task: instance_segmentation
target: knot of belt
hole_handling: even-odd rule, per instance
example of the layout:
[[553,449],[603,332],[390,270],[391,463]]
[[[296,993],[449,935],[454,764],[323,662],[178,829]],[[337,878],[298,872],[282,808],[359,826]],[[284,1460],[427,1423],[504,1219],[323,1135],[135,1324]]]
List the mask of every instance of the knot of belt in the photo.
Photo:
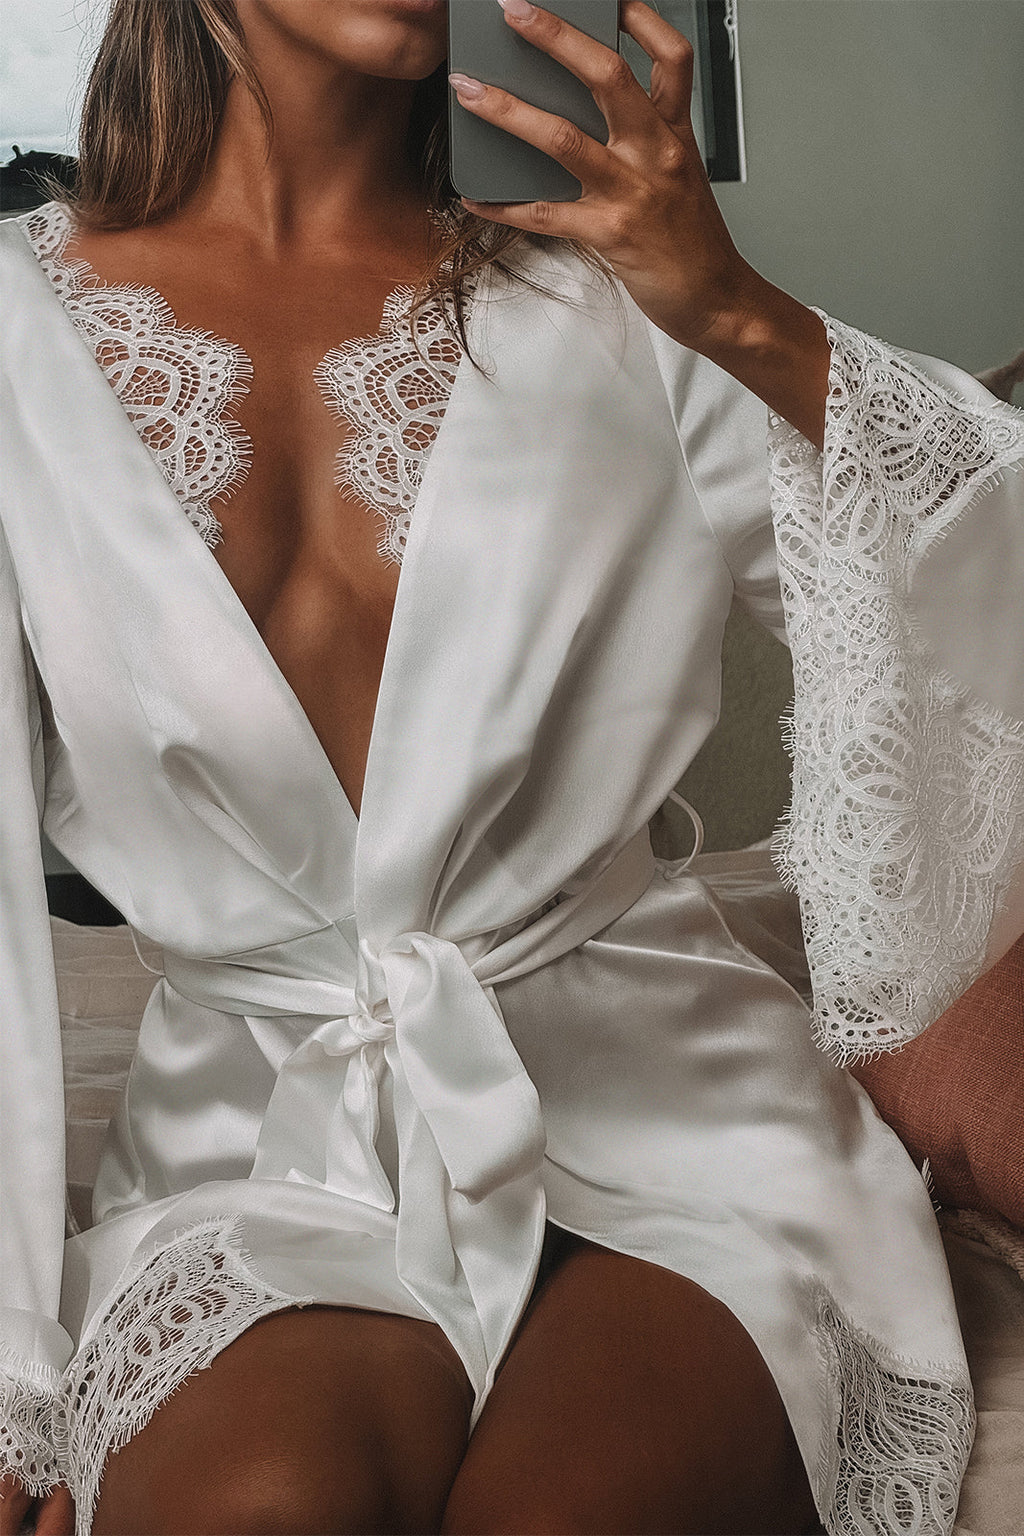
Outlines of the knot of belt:
[[357,971],[355,991],[356,1012],[350,1018],[353,1030],[364,1042],[383,1041],[395,1034],[395,1023],[388,990],[387,973],[379,955],[366,940],[358,940]]
[[396,1212],[395,1192],[374,1149],[380,1122],[379,1087],[386,1064],[392,1070],[399,1187],[396,1217],[396,1260],[402,1281],[453,1338],[476,1334],[478,1344],[460,1346],[470,1374],[478,1382],[506,1340],[531,1287],[543,1234],[544,1202],[541,1174],[545,1137],[538,1095],[506,1031],[493,986],[535,969],[575,947],[622,914],[646,888],[655,868],[645,828],[593,882],[524,925],[470,963],[459,944],[423,931],[402,933],[381,943],[357,935],[352,918],[256,950],[212,959],[164,952],[165,981],[181,995],[213,1009],[244,1015],[308,1018],[309,1029],[281,1066],[264,1114],[251,1177],[312,1183],[385,1212]]

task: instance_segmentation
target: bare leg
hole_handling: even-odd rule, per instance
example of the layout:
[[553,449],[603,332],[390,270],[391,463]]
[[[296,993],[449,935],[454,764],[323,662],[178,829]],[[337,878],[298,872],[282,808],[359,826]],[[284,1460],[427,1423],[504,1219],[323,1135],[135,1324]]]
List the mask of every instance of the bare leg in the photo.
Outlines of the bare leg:
[[93,1536],[172,1536],[284,1533],[306,1536],[437,1531],[446,1497],[466,1446],[473,1393],[460,1360],[439,1326],[420,1320],[348,1308],[319,1306],[286,1309],[259,1320],[217,1355],[209,1367],[188,1377],[128,1444],[107,1459],[93,1525]]
[[660,1266],[620,1254],[581,1239],[569,1239],[567,1256],[537,1291],[492,1389],[450,1493],[441,1529],[448,1536],[544,1533],[560,1536],[664,1536],[814,1532],[819,1528],[808,1481],[785,1410],[764,1359],[732,1313],[697,1285]]

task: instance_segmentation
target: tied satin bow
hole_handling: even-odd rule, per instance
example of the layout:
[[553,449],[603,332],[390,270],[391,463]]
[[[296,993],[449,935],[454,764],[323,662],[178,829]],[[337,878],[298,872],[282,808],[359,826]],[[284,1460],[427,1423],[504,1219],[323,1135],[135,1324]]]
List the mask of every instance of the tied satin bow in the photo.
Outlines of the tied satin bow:
[[[392,1073],[400,1192],[395,1223],[396,1267],[403,1284],[459,1346],[470,1378],[479,1390],[503,1349],[532,1287],[543,1236],[545,1201],[540,1173],[545,1141],[539,1099],[495,1006],[455,944],[426,933],[405,933],[376,951],[363,939],[353,948],[337,925],[261,950],[216,961],[188,959],[165,952],[165,978],[177,991],[203,1005],[241,1014],[306,1016],[313,1027],[282,1064],[264,1115],[251,1177],[309,1183],[391,1213],[396,1198],[374,1146],[380,1120],[379,1087],[386,1060]],[[335,979],[355,970],[355,985]]]
[[[475,1202],[540,1166],[545,1139],[536,1092],[506,1032],[500,1012],[475,977],[458,946],[426,933],[406,933],[376,952],[365,939],[358,940],[356,987],[337,986],[336,1013],[320,1021],[284,1063],[265,1113],[252,1177],[282,1178],[321,1184],[349,1198],[367,1201],[388,1212],[395,1209],[395,1195],[374,1148],[379,1126],[379,1085],[386,1061],[396,1082],[396,1118],[400,1150],[417,1132],[416,1117],[425,1119],[452,1190]],[[316,1171],[283,1165],[294,1156],[298,1126],[303,1147],[322,1159]],[[400,1181],[406,1183],[406,1169],[400,1165]]]
[[[164,953],[166,983],[186,997],[212,1009],[257,1017],[288,1015],[310,1028],[282,1063],[266,1109],[250,1177],[315,1184],[395,1216],[396,1267],[402,1282],[458,1346],[477,1393],[491,1380],[533,1286],[543,1237],[546,1204],[541,1174],[546,1140],[538,1095],[504,1025],[493,986],[536,969],[577,946],[626,911],[648,885],[655,868],[646,828],[588,886],[545,910],[488,950],[484,940],[464,941],[479,952],[471,963],[460,945],[424,931],[406,932],[377,946],[357,935],[352,917],[255,951],[209,959]],[[391,1070],[398,1155],[398,1201],[375,1148],[380,1122],[380,1084],[386,1066]]]

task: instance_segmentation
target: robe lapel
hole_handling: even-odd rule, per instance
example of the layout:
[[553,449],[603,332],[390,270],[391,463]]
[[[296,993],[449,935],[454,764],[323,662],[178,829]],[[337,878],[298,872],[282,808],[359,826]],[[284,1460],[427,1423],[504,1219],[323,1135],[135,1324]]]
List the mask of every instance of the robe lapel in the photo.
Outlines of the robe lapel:
[[[18,383],[7,406],[22,428],[10,440],[30,448],[25,462],[12,466],[14,480],[22,469],[23,495],[8,499],[37,515],[44,505],[58,565],[63,551],[90,597],[95,643],[105,649],[128,692],[137,698],[159,745],[169,751],[176,791],[191,781],[198,801],[207,793],[252,834],[256,844],[264,843],[271,865],[331,916],[351,910],[356,822],[354,811],[298,699],[215,557],[197,534],[86,344],[62,306],[19,228],[10,224],[2,232],[8,251],[6,344],[12,362],[5,376]],[[12,540],[29,556],[37,526]],[[249,765],[250,805],[238,772],[239,762]],[[46,603],[34,605],[39,628],[47,623]],[[195,771],[181,773],[187,752]]]
[[[24,451],[14,503],[28,512],[39,500],[39,459],[55,466],[46,509],[77,626],[99,652],[109,711],[138,710],[133,726],[110,714],[114,739],[157,750],[153,768],[193,813],[288,890],[289,900],[258,905],[265,944],[229,945],[219,913],[190,954],[175,928],[165,964],[172,991],[236,1014],[303,1011],[322,990],[320,1023],[280,1069],[261,1132],[262,1173],[288,1179],[297,1113],[323,1115],[324,1168],[304,1172],[378,1208],[389,1196],[372,1158],[376,1070],[383,1054],[393,1073],[401,1188],[395,1259],[407,1287],[459,1344],[475,1385],[492,1377],[534,1281],[544,1228],[544,1129],[537,1092],[507,1034],[491,979],[524,972],[603,929],[635,900],[653,871],[645,825],[715,717],[718,648],[732,588],[713,537],[695,509],[653,354],[635,314],[588,303],[578,278],[567,282],[569,305],[519,286],[476,295],[471,339],[487,372],[462,364],[424,478],[401,573],[373,728],[359,826],[308,721],[210,551],[201,542],[25,245],[14,347]],[[40,535],[25,516],[17,532],[40,624],[54,624],[52,655],[62,661],[68,645],[39,561]],[[153,816],[156,840],[175,845],[181,823]],[[579,895],[579,912],[557,935],[562,897]],[[125,858],[142,887],[170,882]],[[83,677],[79,715],[93,710],[96,684]],[[354,891],[355,923],[335,923]],[[128,837],[119,807],[110,824]],[[68,421],[58,442],[62,397]]]
[[638,312],[618,309],[553,258],[536,261],[533,275],[562,289],[567,302],[494,277],[473,305],[469,341],[483,368],[461,367],[422,487],[380,693],[357,841],[356,912],[359,930],[376,943],[402,931],[424,930],[460,941],[526,918],[555,893],[602,868],[660,805],[717,715],[719,644],[732,584],[690,486],[649,340]]

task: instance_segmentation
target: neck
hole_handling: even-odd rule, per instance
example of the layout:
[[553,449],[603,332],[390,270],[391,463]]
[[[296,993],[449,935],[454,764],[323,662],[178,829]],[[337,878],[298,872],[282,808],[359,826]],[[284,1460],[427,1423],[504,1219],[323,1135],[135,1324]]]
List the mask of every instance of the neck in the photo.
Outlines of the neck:
[[405,146],[416,81],[374,78],[341,69],[335,62],[278,38],[264,39],[259,25],[246,26],[246,42],[273,113],[274,135],[268,151],[263,118],[251,93],[239,78],[231,82],[211,158],[202,182],[188,204],[188,219],[229,227],[261,254],[277,259],[295,252],[397,243],[403,247],[428,240],[427,200]]

